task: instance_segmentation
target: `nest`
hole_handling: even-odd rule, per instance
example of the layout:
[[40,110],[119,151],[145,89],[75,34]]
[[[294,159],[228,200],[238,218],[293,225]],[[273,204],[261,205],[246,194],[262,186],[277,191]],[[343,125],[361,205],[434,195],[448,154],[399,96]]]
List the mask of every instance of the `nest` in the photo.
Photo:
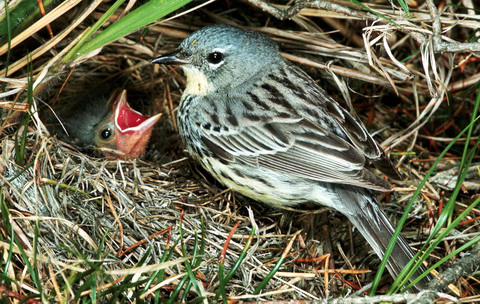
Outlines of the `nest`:
[[[275,209],[236,194],[220,185],[189,158],[177,134],[176,111],[186,81],[180,70],[152,65],[148,62],[157,55],[171,51],[193,30],[212,23],[229,23],[265,32],[278,42],[285,57],[300,65],[346,108],[359,117],[387,150],[405,178],[392,192],[378,196],[383,207],[395,224],[430,167],[447,144],[470,122],[479,86],[466,90],[479,79],[478,53],[462,49],[440,53],[435,48],[436,20],[445,27],[444,41],[460,40],[474,34],[472,23],[478,27],[479,16],[459,9],[442,9],[440,15],[432,19],[428,2],[413,10],[414,18],[408,20],[387,4],[371,5],[372,9],[394,20],[395,24],[382,22],[368,11],[348,4],[346,14],[302,1],[283,11],[262,2],[216,3],[122,38],[106,46],[98,53],[46,76],[53,58],[76,37],[71,35],[60,41],[50,53],[33,60],[31,73],[48,84],[29,107],[27,101],[27,66],[16,65],[29,47],[28,43],[20,44],[11,55],[12,68],[6,79],[2,105],[1,152],[0,164],[3,224],[2,229],[5,275],[16,282],[2,284],[2,291],[13,303],[29,295],[32,301],[62,302],[85,299],[103,302],[147,302],[156,297],[164,299],[170,298],[194,269],[197,285],[184,285],[178,298],[195,301],[200,290],[204,301],[216,302],[215,295],[221,288],[232,303],[257,299],[303,301],[362,293],[372,280],[380,262],[366,242],[340,214],[315,206],[304,206],[303,210]],[[130,161],[109,160],[74,149],[47,132],[36,110],[87,90],[84,83],[93,79],[101,86],[112,81],[120,83],[127,89],[134,108],[148,114],[163,113],[144,157]],[[452,191],[465,141],[460,140],[436,168],[438,174],[429,180],[415,201],[403,233],[415,249],[421,247]],[[444,242],[431,254],[430,265],[479,235],[478,209],[474,209]],[[473,165],[457,202],[454,218],[474,201],[478,188],[478,176]],[[456,297],[478,297],[477,278],[462,278],[449,292]],[[56,33],[85,11],[76,8],[51,25]],[[228,272],[245,253],[244,259],[225,286],[221,286],[219,264]],[[253,292],[282,257],[284,261],[279,270],[257,296]],[[90,16],[90,22],[99,19],[111,4],[103,3]],[[29,44],[45,43],[49,34],[41,32]],[[89,23],[84,21],[73,30],[81,34]],[[384,292],[392,282],[387,274],[382,282]],[[282,18],[291,18],[288,22],[274,19],[267,12]],[[439,267],[447,269],[456,257]]]

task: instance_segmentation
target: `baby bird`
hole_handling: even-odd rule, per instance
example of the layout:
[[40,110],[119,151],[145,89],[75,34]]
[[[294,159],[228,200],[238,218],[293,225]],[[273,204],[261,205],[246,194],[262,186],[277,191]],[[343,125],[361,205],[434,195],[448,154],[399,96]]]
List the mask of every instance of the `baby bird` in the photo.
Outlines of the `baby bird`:
[[162,114],[156,115],[152,117],[146,116],[132,109],[127,101],[127,93],[124,89],[120,94],[112,94],[109,98],[101,94],[92,97],[70,100],[53,109],[56,118],[49,115],[47,126],[50,132],[57,135],[60,139],[82,150],[97,150],[109,158],[120,159],[128,159],[141,156],[145,151],[154,126]]

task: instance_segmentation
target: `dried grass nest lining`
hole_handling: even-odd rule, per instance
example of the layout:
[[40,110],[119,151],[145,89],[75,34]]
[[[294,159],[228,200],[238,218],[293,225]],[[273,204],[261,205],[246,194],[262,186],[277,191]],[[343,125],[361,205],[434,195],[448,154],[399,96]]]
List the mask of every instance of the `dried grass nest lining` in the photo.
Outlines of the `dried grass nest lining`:
[[[105,270],[120,270],[134,267],[143,256],[150,245],[153,249],[147,264],[153,265],[159,262],[168,245],[180,237],[178,227],[182,209],[186,209],[183,222],[184,242],[191,250],[195,232],[200,235],[202,227],[200,217],[206,218],[206,249],[200,270],[208,280],[216,276],[219,256],[228,234],[237,220],[242,222],[229,248],[226,265],[228,269],[238,257],[246,240],[241,236],[248,236],[255,221],[259,221],[260,236],[265,235],[255,242],[249,256],[235,276],[237,284],[230,283],[228,289],[235,290],[235,294],[250,293],[270,269],[292,236],[282,235],[278,223],[278,213],[268,214],[258,211],[250,218],[235,211],[230,213],[229,200],[231,195],[216,195],[192,178],[187,162],[179,162],[175,168],[167,168],[140,161],[127,162],[107,161],[96,159],[60,146],[55,139],[44,137],[39,143],[30,135],[27,146],[29,151],[36,151],[37,169],[30,168],[24,172],[13,164],[12,138],[4,138],[2,145],[5,178],[12,181],[8,198],[13,206],[11,211],[19,228],[19,234],[27,250],[32,251],[36,219],[39,223],[38,254],[50,260],[38,265],[46,272],[51,265],[56,271],[66,271],[69,267],[88,268],[83,259],[92,260],[98,259],[99,246],[105,237],[105,244],[100,253],[104,261],[103,266]],[[337,220],[331,233],[334,240],[345,240],[349,237],[344,224]],[[173,226],[171,235],[164,233],[119,256],[118,252]],[[301,256],[316,255],[322,244],[314,241]],[[284,271],[310,272],[302,265],[286,263]],[[323,283],[322,278],[306,281],[302,288],[308,291]],[[336,263],[336,268],[351,268],[340,258]],[[357,255],[364,257],[369,249],[356,247]],[[168,271],[169,276],[186,270],[173,268]],[[362,238],[356,238],[355,246],[366,246]],[[182,254],[178,252],[172,260],[180,258]],[[272,284],[272,288],[281,283],[281,279]],[[43,277],[48,287],[49,275]],[[283,232],[291,230],[284,227]],[[294,217],[303,217],[297,213]]]
[[[105,245],[99,254],[104,260],[103,266],[105,270],[119,270],[134,267],[145,253],[147,247],[152,247],[147,265],[153,265],[159,262],[167,247],[180,237],[178,227],[182,209],[188,209],[183,217],[184,243],[191,250],[195,232],[201,234],[201,217],[206,218],[206,249],[200,271],[208,278],[213,278],[218,270],[217,262],[227,235],[236,221],[243,222],[230,246],[226,267],[231,267],[231,259],[235,260],[244,246],[243,235],[247,236],[251,229],[250,218],[237,214],[232,214],[205,206],[198,209],[193,202],[200,204],[222,199],[207,191],[192,179],[184,164],[177,169],[157,166],[139,161],[130,163],[98,160],[59,146],[57,141],[45,137],[39,146],[31,135],[27,146],[29,151],[35,151],[35,147],[42,146],[37,152],[37,170],[30,168],[25,171],[15,165],[12,138],[4,138],[2,142],[3,174],[7,180],[13,180],[7,190],[7,200],[12,203],[11,213],[18,227],[17,231],[26,251],[32,252],[37,219],[39,224],[37,256],[45,285],[50,287],[48,271],[50,265],[55,271],[66,272],[73,270],[89,269],[84,260],[98,260],[99,246],[105,237]],[[279,250],[263,251],[262,258],[273,260],[288,239],[280,238],[265,242],[262,247],[277,243]],[[250,278],[249,272],[262,264],[258,259],[247,263],[235,276],[246,283]],[[171,235],[167,232],[118,256],[119,252],[172,226]],[[174,275],[186,270],[182,269],[168,269],[167,274]],[[183,255],[178,251],[172,260],[177,259]],[[240,284],[237,288],[251,284]],[[59,182],[53,185],[51,181]]]
[[[98,160],[91,158],[80,153],[59,147],[51,138],[44,138],[48,142],[43,150],[37,152],[37,172],[31,168],[22,174],[20,168],[14,167],[12,159],[13,153],[4,156],[8,164],[5,174],[7,179],[21,173],[20,177],[12,180],[13,191],[15,206],[18,210],[45,217],[57,218],[71,220],[86,231],[85,235],[94,239],[84,238],[90,244],[97,244],[107,230],[114,230],[118,232],[117,216],[123,220],[125,236],[129,231],[134,239],[148,236],[151,233],[141,234],[150,229],[162,230],[168,226],[158,225],[156,221],[150,221],[146,227],[137,226],[142,222],[147,222],[149,217],[157,216],[167,210],[173,200],[179,200],[189,194],[182,191],[187,187],[188,181],[176,170],[168,170],[135,161],[131,163]],[[116,215],[113,215],[108,207],[114,203]],[[168,222],[166,218],[158,221],[158,223]],[[112,247],[113,251],[120,249]],[[10,151],[4,150],[5,155]],[[183,184],[177,180],[184,180]],[[132,245],[126,242],[126,246]]]

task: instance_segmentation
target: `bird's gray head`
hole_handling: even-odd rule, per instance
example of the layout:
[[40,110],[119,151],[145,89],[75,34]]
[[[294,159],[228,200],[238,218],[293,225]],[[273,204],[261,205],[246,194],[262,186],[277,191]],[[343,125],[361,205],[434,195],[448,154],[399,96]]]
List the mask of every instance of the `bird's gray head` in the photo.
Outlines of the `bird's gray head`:
[[193,33],[182,42],[176,52],[154,59],[152,63],[173,64],[181,64],[187,77],[187,86],[184,94],[195,95],[203,95],[209,93],[230,90],[261,73],[273,64],[281,61],[278,46],[273,41],[263,34],[226,25],[211,25],[203,28]]

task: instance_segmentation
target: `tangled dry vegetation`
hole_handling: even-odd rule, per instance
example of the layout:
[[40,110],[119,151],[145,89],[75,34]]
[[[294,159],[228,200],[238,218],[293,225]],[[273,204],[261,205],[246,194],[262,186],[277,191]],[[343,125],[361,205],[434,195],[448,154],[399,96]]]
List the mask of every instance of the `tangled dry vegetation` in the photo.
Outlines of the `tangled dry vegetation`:
[[[212,23],[228,23],[268,33],[280,44],[284,56],[300,65],[324,86],[330,94],[359,117],[391,156],[405,178],[391,193],[378,194],[383,206],[395,224],[428,171],[444,149],[471,121],[480,82],[479,7],[468,10],[474,1],[443,2],[437,8],[431,1],[409,1],[411,15],[385,1],[365,4],[378,15],[353,3],[312,1],[298,1],[289,9],[251,0],[247,2],[216,2],[122,38],[72,65],[62,67],[52,75],[48,74],[50,65],[70,43],[110,7],[110,2],[101,3],[77,26],[44,54],[33,59],[31,68],[35,85],[48,79],[48,85],[37,92],[32,105],[27,102],[28,65],[22,58],[51,39],[45,28],[11,49],[9,70],[2,64],[0,175],[2,206],[1,242],[3,271],[1,289],[4,300],[14,303],[26,302],[147,302],[179,296],[176,300],[220,302],[214,294],[227,295],[229,303],[269,300],[273,303],[304,303],[308,301],[349,296],[364,297],[380,262],[366,242],[341,215],[315,206],[304,206],[304,210],[274,209],[234,194],[217,183],[189,159],[176,134],[175,110],[186,82],[180,70],[150,65],[150,59],[172,50],[193,30]],[[149,114],[163,113],[162,119],[154,133],[144,158],[126,162],[107,160],[77,151],[48,134],[37,113],[49,105],[93,89],[83,84],[93,79],[100,86],[113,82],[128,89],[129,99],[135,108]],[[415,200],[402,232],[415,249],[421,248],[453,193],[466,138],[465,133],[446,154]],[[458,262],[465,272],[443,278],[452,285],[427,293],[355,299],[361,303],[380,301],[415,302],[432,300],[471,302],[480,300],[478,275],[473,274],[479,261],[477,244],[470,257],[477,258],[471,267],[462,266],[460,254],[443,263],[437,270],[441,272]],[[473,208],[426,259],[430,266],[479,236],[479,208]],[[452,220],[478,200],[479,180],[478,165],[472,164],[455,202]],[[91,7],[83,4],[65,13],[51,24],[54,37]],[[225,287],[220,282],[219,266],[224,259],[225,274],[235,266],[245,248],[246,256]],[[253,295],[255,290],[282,257],[284,262],[259,295]],[[478,142],[479,124],[475,123],[468,147],[472,150]],[[381,284],[380,294],[386,292],[392,281],[386,274]],[[127,6],[123,6],[111,17],[111,23],[121,16]],[[195,270],[195,285],[187,282]]]

